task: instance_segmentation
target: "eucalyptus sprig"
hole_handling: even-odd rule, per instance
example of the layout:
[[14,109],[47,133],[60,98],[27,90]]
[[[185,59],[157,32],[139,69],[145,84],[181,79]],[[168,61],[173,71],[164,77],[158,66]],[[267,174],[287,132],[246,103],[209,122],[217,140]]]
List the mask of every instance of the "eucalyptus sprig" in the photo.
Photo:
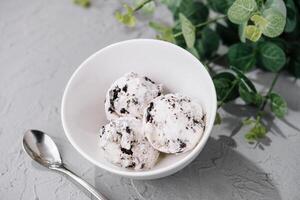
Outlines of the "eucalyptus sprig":
[[138,1],[140,0],[135,0],[134,2],[135,6],[134,7],[127,5],[129,4],[125,4],[122,6],[126,9],[125,13],[122,13],[118,11],[116,11],[115,16],[116,19],[120,22],[130,27],[131,27],[135,26],[136,22],[136,20],[135,13],[140,10],[144,10],[144,12],[148,12],[151,13],[154,8],[154,1],[152,0],[146,0]]
[[[283,118],[287,112],[287,103],[279,94],[274,91],[274,87],[277,81],[281,71],[287,70],[297,78],[300,77],[300,27],[299,18],[300,2],[295,0],[226,0],[222,1],[218,0],[208,0],[204,3],[196,0],[156,0],[141,0],[139,1],[134,1],[132,6],[125,4],[124,7],[126,11],[122,13],[117,11],[116,16],[117,20],[128,26],[133,27],[137,22],[135,14],[141,10],[151,8],[151,13],[155,8],[155,4],[160,3],[166,5],[173,15],[174,23],[172,26],[152,21],[149,22],[149,26],[157,32],[157,38],[163,40],[176,44],[188,50],[205,64],[212,77],[217,92],[218,108],[222,108],[226,103],[234,101],[238,98],[242,100],[246,106],[251,106],[257,109],[256,115],[247,118],[243,120],[243,124],[250,127],[249,131],[245,134],[245,138],[249,141],[254,141],[263,138],[268,132],[267,128],[264,124],[264,116],[268,106],[276,118]],[[247,73],[256,68],[274,73],[274,78],[266,94],[257,90],[254,83],[247,77]],[[216,61],[221,58],[226,58],[222,64],[225,69],[217,72],[213,69]],[[227,53],[220,55],[218,50],[221,44],[226,47]],[[217,124],[221,123],[222,117],[218,112],[215,122]]]

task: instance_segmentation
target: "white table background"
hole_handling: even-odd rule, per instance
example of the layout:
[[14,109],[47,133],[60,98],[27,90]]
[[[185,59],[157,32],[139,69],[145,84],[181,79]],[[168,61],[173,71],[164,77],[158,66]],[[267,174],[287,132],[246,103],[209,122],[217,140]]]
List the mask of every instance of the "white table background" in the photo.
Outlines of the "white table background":
[[[266,122],[272,128],[267,138],[256,148],[244,141],[243,134],[247,130],[244,128],[231,139],[227,137],[238,124],[242,117],[249,115],[249,111],[240,111],[241,107],[230,105],[226,106],[222,114],[225,118],[222,125],[214,128],[211,138],[198,158],[190,165],[175,175],[158,180],[148,181],[137,181],[112,175],[94,166],[77,153],[67,140],[63,132],[60,119],[60,104],[63,91],[68,79],[80,63],[91,54],[109,44],[119,41],[134,38],[154,38],[154,33],[147,27],[146,22],[139,23],[137,28],[133,30],[124,27],[116,22],[113,16],[114,11],[121,6],[120,1],[112,0],[92,0],[93,5],[89,10],[73,5],[72,0],[0,0],[0,200],[87,200],[89,196],[66,178],[58,174],[44,169],[33,163],[23,151],[21,147],[22,137],[25,130],[31,128],[35,128],[43,130],[53,137],[59,146],[65,161],[69,167],[113,200],[140,199],[158,199],[175,200],[179,199],[210,200],[236,200],[240,199],[251,200],[300,200],[300,82],[285,74],[281,76],[275,89],[285,97],[289,106],[289,113],[283,121],[269,117]],[[262,73],[258,71],[250,75],[262,89],[266,89],[271,82],[272,74]],[[170,21],[170,17],[164,8],[160,8],[156,17],[161,18],[165,21]]]

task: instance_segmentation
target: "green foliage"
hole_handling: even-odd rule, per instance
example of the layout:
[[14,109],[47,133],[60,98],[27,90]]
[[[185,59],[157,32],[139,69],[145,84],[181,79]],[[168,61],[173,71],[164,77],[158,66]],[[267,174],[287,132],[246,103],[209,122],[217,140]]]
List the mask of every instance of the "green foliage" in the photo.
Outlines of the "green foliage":
[[189,48],[195,47],[194,46],[196,38],[196,32],[195,34],[196,28],[191,22],[190,22],[188,18],[187,18],[181,13],[180,12],[179,16],[182,32],[184,38],[187,46]]
[[[257,114],[245,120],[243,124],[250,127],[250,131],[245,134],[246,139],[250,141],[257,140],[264,137],[267,133],[267,129],[262,122],[262,118],[265,111],[265,107],[270,107],[275,116],[281,118],[287,113],[287,104],[281,96],[273,92],[273,87],[277,80],[277,74],[266,94],[259,92],[252,81],[248,78],[246,73],[258,67],[278,74],[281,70],[287,70],[296,77],[300,78],[300,43],[299,39],[300,31],[299,15],[300,1],[290,0],[211,0],[204,1],[194,0],[160,0],[155,3],[162,3],[170,10],[173,16],[174,22],[174,26],[167,26],[161,23],[154,22],[150,21],[149,26],[157,32],[157,39],[163,40],[174,43],[184,48],[205,64],[205,66],[211,74],[216,89],[219,109],[225,104],[238,98],[247,104],[257,109]],[[116,12],[116,19],[127,26],[134,26],[136,23],[135,13],[140,10],[147,13],[151,13],[155,9],[154,0],[134,0],[134,6],[125,5],[125,13]],[[219,58],[224,58],[226,70],[219,72],[214,70],[214,66]],[[224,14],[225,18],[221,15],[211,19],[208,18],[211,11]],[[215,120],[215,124],[220,124],[222,120],[218,112]],[[219,49],[221,43],[225,48]],[[220,55],[218,53],[226,51]]]
[[262,33],[267,36],[270,37],[276,37],[280,35],[283,31],[285,26],[286,20],[286,18],[278,11],[270,8],[270,9],[265,10],[263,13],[263,17],[268,21],[266,25],[263,27],[261,27]]
[[297,18],[298,12],[295,5],[294,0],[287,0],[286,3],[287,13],[287,17],[285,29],[285,32],[291,32],[295,30],[297,23]]
[[[255,0],[236,0],[231,6],[228,11],[228,17],[231,22],[238,24],[243,25],[243,33],[247,39],[251,40],[251,41],[255,42],[259,40],[262,34],[269,37],[273,38],[279,36],[283,32],[286,22],[286,8],[284,2],[281,0],[267,0],[263,7],[263,1],[258,1],[259,5],[258,6]],[[253,25],[248,23],[251,21],[255,24]]]
[[257,15],[256,14],[254,15],[250,18],[258,28],[266,27],[268,23],[267,18],[266,20],[263,16]]
[[124,8],[126,9],[126,12],[123,14],[118,11],[115,12],[115,17],[120,23],[124,23],[123,24],[128,26],[131,27],[135,26],[136,22],[136,19],[134,15],[134,11],[133,8],[126,4],[124,4]]
[[149,22],[149,26],[155,30],[159,33],[156,37],[158,39],[166,41],[173,43],[175,43],[175,37],[174,39],[172,28],[169,27],[162,24],[161,24],[154,22]]
[[262,42],[259,47],[259,60],[262,66],[263,67],[268,70],[272,72],[277,72],[285,65],[286,61],[286,57],[284,51],[279,47],[275,44],[270,42]]
[[232,4],[233,4],[234,0],[207,0],[208,4],[210,7],[211,8],[215,11],[223,14],[227,13],[227,11]]
[[228,72],[221,72],[213,77],[213,81],[216,89],[218,101],[226,103],[226,102],[231,101],[237,98],[238,96],[238,89],[237,80],[236,76],[232,73]]
[[196,48],[194,47],[190,47],[192,48],[187,48],[187,50],[195,56],[195,57],[199,59],[200,57],[198,52]]
[[[247,25],[246,21],[245,23],[238,25],[238,31],[240,39],[241,42],[245,43],[246,41],[246,33],[247,29],[246,31]],[[248,32],[247,34],[249,34]]]
[[228,46],[236,43],[239,42],[239,37],[237,25],[231,23],[227,21],[226,26],[222,24],[218,23],[217,23],[216,27],[216,31],[220,37],[223,44],[228,45]]
[[245,32],[245,37],[250,40],[254,42],[255,42],[259,40],[262,34],[262,31],[256,26],[252,25],[248,25],[247,27],[246,25]]
[[257,5],[255,0],[236,0],[231,6],[228,11],[228,17],[232,22],[237,24],[241,24],[245,22],[250,18],[252,13],[257,10]]
[[238,69],[234,67],[231,67],[231,68],[236,74],[239,79],[239,84],[238,88],[239,94],[242,100],[244,100],[244,102],[248,104],[252,104],[256,106],[260,106],[261,105],[263,101],[263,97],[258,93],[254,85],[251,80],[246,77],[243,72]]
[[271,93],[270,95],[271,107],[272,112],[279,118],[283,118],[287,112],[287,104],[285,100],[279,95],[275,93]]
[[267,129],[260,121],[256,120],[257,121],[248,121],[249,125],[252,126],[252,127],[249,132],[248,131],[245,135],[245,137],[249,142],[261,139],[265,137],[267,133]]
[[197,40],[196,45],[195,45],[201,59],[208,59],[215,55],[215,54],[219,47],[220,41],[219,35],[209,27],[207,27],[203,29],[201,33],[201,38]]
[[271,9],[276,10],[281,13],[285,18],[286,16],[286,8],[285,4],[283,0],[266,0],[265,4],[264,5],[264,9],[266,10]]
[[199,23],[204,22],[207,20],[209,12],[208,9],[203,3],[194,1],[195,0],[182,0],[180,4],[177,11],[174,16],[177,20],[179,16],[179,13],[181,13],[185,16],[193,23]]
[[90,0],[74,0],[73,2],[78,5],[86,8],[90,6],[91,4]]
[[236,76],[241,80],[245,82],[248,86],[249,87],[255,92],[256,92],[256,89],[254,85],[247,77],[243,72],[244,71],[242,71],[237,68],[233,66],[230,67],[230,68],[235,74],[236,72]]
[[254,67],[256,61],[255,52],[253,45],[246,43],[238,43],[231,46],[228,51],[228,56],[229,64],[233,66],[234,66],[242,71],[246,72],[250,70]]
[[[154,12],[155,8],[155,4],[152,0],[151,2],[147,3],[143,6],[142,5],[141,11],[145,14],[152,14]],[[133,3],[135,7],[136,7],[143,3],[145,1],[143,0],[133,0]]]
[[176,13],[177,13],[177,11],[179,7],[180,3],[181,5],[182,0],[160,0],[161,3],[166,5],[173,14]]
[[255,91],[253,91],[251,87],[248,86],[242,79],[239,84],[239,93],[241,98],[248,104],[252,104],[258,106],[262,104],[263,98],[262,96]]

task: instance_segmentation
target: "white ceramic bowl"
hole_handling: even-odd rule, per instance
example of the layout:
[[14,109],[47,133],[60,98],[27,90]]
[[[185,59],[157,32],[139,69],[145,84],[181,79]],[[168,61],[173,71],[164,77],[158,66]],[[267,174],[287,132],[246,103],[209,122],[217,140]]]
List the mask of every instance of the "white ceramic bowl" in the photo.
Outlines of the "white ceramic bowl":
[[[206,142],[209,137],[214,122],[217,102],[215,89],[212,80],[203,65],[191,54],[187,51],[173,44],[163,41],[148,39],[134,39],[113,44],[100,50],[91,56],[79,66],[72,76],[67,85],[63,97],[61,114],[63,127],[67,137],[73,146],[88,160],[97,166],[110,172],[119,175],[136,179],[151,179],[163,177],[174,173],[186,166],[200,153]],[[151,170],[143,171],[136,171],[121,168],[110,163],[104,158],[103,153],[98,144],[99,140],[98,128],[107,123],[104,108],[104,102],[106,91],[115,80],[130,71],[136,72],[149,77],[158,83],[162,83],[169,92],[178,92],[189,96],[201,102],[207,115],[207,125],[203,136],[198,144],[193,150],[183,154],[177,155],[168,155],[161,158],[157,164]]]

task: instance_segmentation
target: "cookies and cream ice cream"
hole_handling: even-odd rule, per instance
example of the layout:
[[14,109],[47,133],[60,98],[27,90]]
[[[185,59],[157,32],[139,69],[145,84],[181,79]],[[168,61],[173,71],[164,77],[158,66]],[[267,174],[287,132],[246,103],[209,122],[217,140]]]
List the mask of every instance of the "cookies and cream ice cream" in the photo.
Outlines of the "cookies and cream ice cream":
[[146,77],[142,77],[135,73],[131,72],[126,74],[114,82],[108,91],[106,95],[105,106],[105,110],[108,121],[109,120],[124,116],[130,116],[138,118],[142,118],[144,108],[148,105],[149,102],[158,96],[160,96],[162,92],[162,86],[154,82],[150,79]]
[[146,136],[153,147],[158,150],[165,153],[179,153],[188,151],[194,148],[199,141],[204,131],[205,125],[205,117],[201,105],[187,97],[180,94],[168,94],[166,95],[157,97],[157,98],[150,102],[145,110],[143,118],[143,129]]
[[121,167],[126,168],[131,168],[136,170],[149,169],[154,166],[159,156],[159,152],[151,146],[151,145],[145,137],[142,131],[142,121],[133,117],[122,117],[120,118],[114,119],[100,129],[100,146],[105,153],[105,157],[111,162]]

